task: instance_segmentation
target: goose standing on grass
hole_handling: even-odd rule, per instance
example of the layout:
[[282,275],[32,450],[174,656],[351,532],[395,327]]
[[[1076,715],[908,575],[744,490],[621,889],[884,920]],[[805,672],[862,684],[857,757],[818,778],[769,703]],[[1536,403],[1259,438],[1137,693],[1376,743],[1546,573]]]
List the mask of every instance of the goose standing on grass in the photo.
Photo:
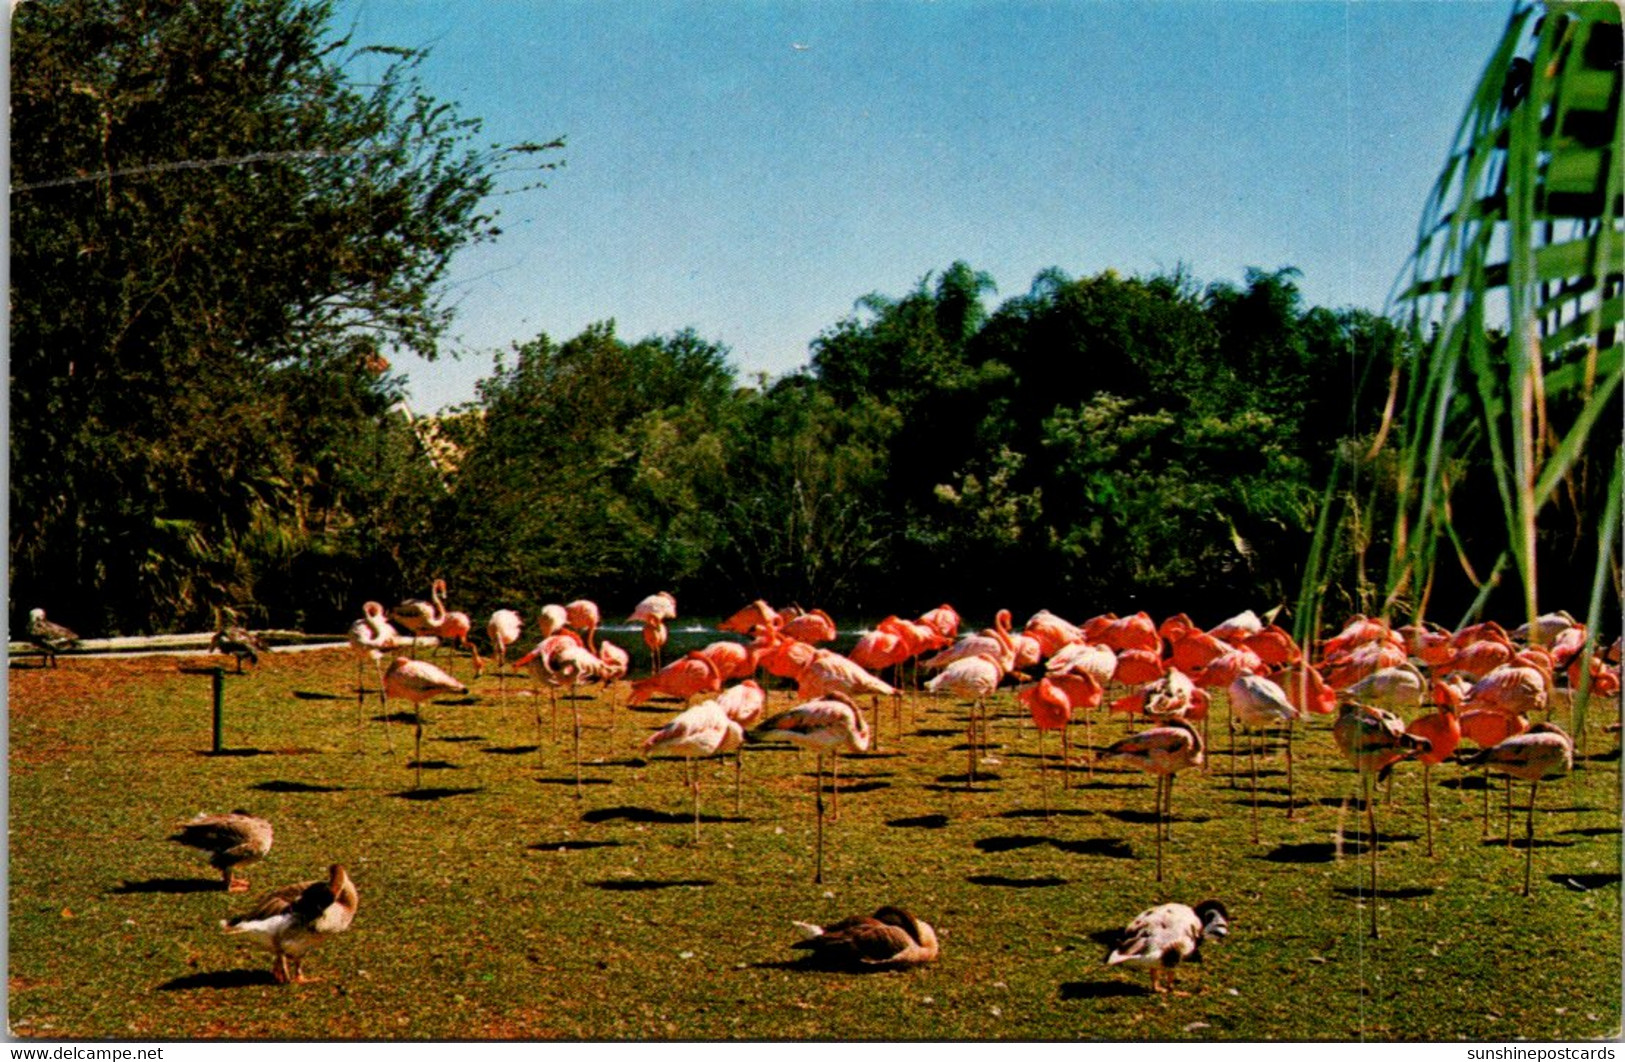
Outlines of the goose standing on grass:
[[272,975],[277,983],[303,983],[309,980],[302,973],[303,955],[324,938],[345,931],[350,927],[358,906],[358,892],[342,864],[332,864],[327,879],[283,886],[265,895],[252,911],[220,922],[224,934],[244,936],[273,953]]
[[[1224,938],[1229,933],[1229,917],[1225,906],[1219,900],[1203,900],[1193,908],[1180,903],[1169,903],[1142,912],[1124,929],[1122,941],[1106,956],[1105,965],[1127,964],[1149,970],[1153,992],[1172,991],[1177,968],[1183,961],[1199,960],[1199,948],[1204,941]],[[1167,983],[1166,988],[1160,981],[1165,974]]]
[[873,915],[850,917],[826,926],[797,921],[792,922],[804,937],[791,947],[809,951],[819,964],[872,970],[901,968],[932,962],[939,957],[939,944],[934,928],[905,909],[888,905],[877,909]]
[[30,613],[27,631],[29,640],[42,651],[49,666],[53,668],[57,666],[56,657],[58,653],[78,648],[80,643],[80,638],[75,632],[64,626],[47,619],[44,609],[34,608]]
[[221,872],[225,891],[234,893],[247,891],[250,886],[247,880],[236,875],[235,869],[262,860],[270,850],[273,840],[273,828],[270,822],[239,809],[227,814],[200,814],[175,826],[177,830],[169,839],[185,846],[208,853],[210,865]]

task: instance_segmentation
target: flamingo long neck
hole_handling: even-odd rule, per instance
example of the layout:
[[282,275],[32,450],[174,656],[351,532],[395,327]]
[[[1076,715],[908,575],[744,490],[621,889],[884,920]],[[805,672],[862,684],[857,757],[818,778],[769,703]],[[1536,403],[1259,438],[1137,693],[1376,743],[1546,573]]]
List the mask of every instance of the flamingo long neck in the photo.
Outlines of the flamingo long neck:
[[437,627],[444,623],[447,615],[444,604],[443,594],[446,586],[442,580],[435,580],[431,586],[431,601],[430,620],[431,624]]

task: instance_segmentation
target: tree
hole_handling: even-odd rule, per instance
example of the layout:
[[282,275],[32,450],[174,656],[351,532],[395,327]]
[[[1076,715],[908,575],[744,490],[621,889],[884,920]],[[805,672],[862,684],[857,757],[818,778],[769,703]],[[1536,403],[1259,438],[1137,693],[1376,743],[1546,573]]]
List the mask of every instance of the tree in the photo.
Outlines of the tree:
[[[314,546],[310,510],[349,501],[335,492],[335,461],[349,432],[368,432],[396,395],[382,355],[398,346],[431,356],[451,314],[439,284],[456,250],[499,233],[488,203],[506,166],[549,168],[556,143],[476,148],[479,124],[424,93],[414,76],[422,51],[356,47],[327,31],[333,8],[327,0],[66,0],[15,6],[12,27],[12,591],[15,611],[45,593],[72,603],[51,611],[93,630],[207,622],[217,607],[252,598],[254,571],[273,556]],[[359,58],[383,56],[385,69],[364,81],[350,72]]]

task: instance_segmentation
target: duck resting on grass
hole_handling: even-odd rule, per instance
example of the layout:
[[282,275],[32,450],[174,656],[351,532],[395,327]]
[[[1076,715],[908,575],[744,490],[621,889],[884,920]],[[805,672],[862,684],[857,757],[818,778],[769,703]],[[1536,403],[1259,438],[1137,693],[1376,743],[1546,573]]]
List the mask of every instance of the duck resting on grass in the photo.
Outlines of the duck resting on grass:
[[176,824],[177,833],[168,838],[185,846],[209,853],[209,864],[221,872],[226,892],[246,892],[250,886],[248,880],[236,876],[235,868],[259,861],[269,852],[273,841],[273,828],[270,822],[239,809],[227,814],[199,814],[190,820]]
[[[1142,912],[1125,928],[1121,942],[1110,952],[1105,961],[1108,966],[1124,963],[1149,969],[1153,992],[1172,991],[1176,969],[1182,961],[1200,961],[1198,949],[1204,940],[1224,938],[1229,932],[1228,912],[1220,901],[1208,899],[1192,907],[1177,903],[1168,903]],[[1166,988],[1161,982],[1166,974]]]
[[349,929],[358,905],[358,892],[342,864],[332,864],[327,879],[287,885],[266,894],[252,911],[220,922],[221,930],[227,935],[242,935],[273,953],[272,975],[277,983],[303,983],[302,962],[304,954],[322,939]]
[[935,961],[939,951],[937,938],[932,926],[918,919],[905,909],[888,905],[877,909],[873,915],[849,917],[825,927],[797,921],[793,923],[805,937],[791,946],[810,951],[814,959],[823,964],[864,969],[883,969],[907,967]]

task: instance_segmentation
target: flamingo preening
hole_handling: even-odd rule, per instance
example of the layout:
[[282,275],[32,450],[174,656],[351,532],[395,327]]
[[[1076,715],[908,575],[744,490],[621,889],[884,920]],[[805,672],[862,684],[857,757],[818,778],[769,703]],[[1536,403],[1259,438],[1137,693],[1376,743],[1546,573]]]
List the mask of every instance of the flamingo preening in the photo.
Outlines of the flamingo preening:
[[[1107,966],[1125,964],[1150,970],[1153,993],[1172,992],[1175,973],[1180,963],[1196,956],[1200,945],[1207,940],[1223,939],[1229,932],[1228,912],[1221,902],[1209,899],[1197,904],[1194,908],[1178,903],[1169,903],[1142,912],[1123,929],[1120,941],[1104,960]],[[1168,984],[1164,988],[1159,975],[1165,974]]]
[[1288,782],[1288,819],[1293,814],[1292,731],[1298,712],[1281,687],[1270,679],[1258,675],[1246,674],[1238,677],[1228,686],[1227,694],[1234,723],[1248,733],[1249,760],[1251,776],[1252,814],[1252,843],[1259,844],[1258,821],[1256,743],[1254,736],[1257,730],[1285,729],[1286,735],[1285,753]]
[[523,620],[519,613],[510,609],[499,609],[493,612],[487,623],[487,633],[492,646],[492,652],[497,664],[497,673],[499,680],[499,694],[505,698],[505,672],[508,648],[517,643],[522,634]]
[[832,758],[832,792],[835,805],[834,812],[838,817],[838,755],[840,751],[863,752],[869,748],[870,733],[861,713],[851,699],[843,694],[834,693],[824,698],[799,705],[765,720],[750,731],[754,736],[770,739],[785,739],[800,747],[814,751],[817,757],[815,795],[817,819],[815,883],[822,883],[824,802],[822,776],[823,758],[827,752]]
[[1378,836],[1371,792],[1373,775],[1379,782],[1384,780],[1396,764],[1425,752],[1430,748],[1429,741],[1417,735],[1406,733],[1403,721],[1391,712],[1352,701],[1343,701],[1333,729],[1334,740],[1342,753],[1359,774],[1367,820],[1371,858],[1370,935],[1375,940],[1379,935],[1377,916]]
[[668,592],[663,591],[644,598],[634,609],[627,622],[643,624],[643,638],[651,654],[651,674],[660,671],[660,654],[668,638],[665,623],[677,617],[677,608],[674,596]]

